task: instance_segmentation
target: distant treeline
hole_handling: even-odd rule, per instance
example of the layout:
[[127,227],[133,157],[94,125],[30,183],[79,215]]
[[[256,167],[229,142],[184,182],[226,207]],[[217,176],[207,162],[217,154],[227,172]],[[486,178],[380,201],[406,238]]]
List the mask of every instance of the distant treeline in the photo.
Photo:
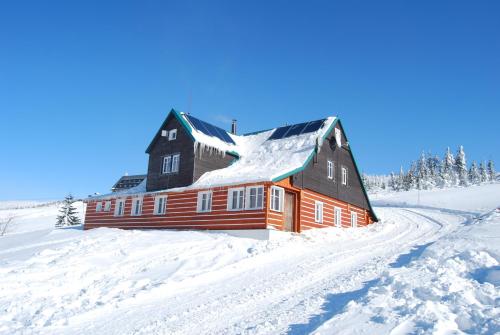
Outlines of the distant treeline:
[[370,175],[362,174],[363,182],[367,191],[374,191],[384,189],[390,189],[396,191],[406,191],[414,189],[422,189],[443,188],[447,187],[476,185],[497,180],[494,164],[492,160],[480,162],[479,165],[474,161],[468,167],[464,148],[460,145],[455,156],[451,152],[448,147],[443,158],[436,155],[422,153],[419,159],[411,163],[410,168],[405,172],[402,166],[398,174],[392,173],[389,175]]

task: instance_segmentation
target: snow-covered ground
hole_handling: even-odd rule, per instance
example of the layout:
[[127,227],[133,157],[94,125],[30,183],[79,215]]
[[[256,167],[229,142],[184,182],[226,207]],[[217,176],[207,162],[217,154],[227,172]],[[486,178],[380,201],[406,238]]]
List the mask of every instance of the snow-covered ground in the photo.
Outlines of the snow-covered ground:
[[104,228],[87,231],[76,229],[53,230],[58,205],[17,209],[14,203],[0,205],[0,220],[11,215],[15,218],[13,227],[0,241],[0,334],[357,334],[473,333],[492,334],[500,332],[500,211],[500,183],[476,187],[429,191],[380,194],[374,196],[375,209],[382,221],[366,228],[344,229],[335,228],[310,231],[300,235],[284,235],[276,240],[263,241],[233,237],[220,233],[160,231],[126,231]]

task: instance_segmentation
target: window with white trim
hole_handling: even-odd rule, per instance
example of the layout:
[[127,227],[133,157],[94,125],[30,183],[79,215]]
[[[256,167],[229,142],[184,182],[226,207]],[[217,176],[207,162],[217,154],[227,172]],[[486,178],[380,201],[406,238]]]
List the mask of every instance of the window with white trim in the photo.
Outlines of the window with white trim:
[[334,165],[333,161],[328,160],[327,163],[327,175],[328,179],[334,180]]
[[209,212],[211,211],[212,203],[212,191],[200,191],[202,192],[198,192],[197,205],[197,212]]
[[111,209],[111,201],[106,201],[104,205],[104,211],[109,212]]
[[172,163],[171,172],[174,173],[179,171],[180,154],[176,154],[172,156]]
[[232,188],[228,190],[227,207],[228,210],[232,211],[239,210],[243,210],[244,208],[244,196],[245,190],[242,186],[242,188]]
[[341,226],[341,218],[342,212],[341,208],[337,207],[335,207],[334,210],[334,218],[335,226],[340,228]]
[[96,205],[96,212],[101,212],[102,210],[103,205],[102,202],[97,202]]
[[169,141],[176,140],[177,136],[177,129],[173,129],[169,131],[168,136]]
[[162,196],[157,196],[155,197],[154,212],[155,215],[162,215],[166,213],[167,197],[166,195],[160,195]]
[[284,193],[284,189],[280,187],[275,186],[271,186],[271,193],[270,200],[271,204],[270,205],[270,209],[274,211],[282,212],[283,210]]
[[176,173],[179,171],[180,159],[180,154],[174,154],[172,155],[164,156],[162,160],[162,174]]
[[347,186],[348,184],[348,172],[347,168],[343,166],[342,169],[342,184]]
[[318,223],[322,223],[323,221],[323,202],[317,201],[315,201],[315,222]]
[[122,216],[124,215],[125,199],[118,199],[117,198],[115,207],[115,211],[114,215],[117,216]]
[[142,205],[143,199],[141,198],[133,198],[132,200],[132,204],[131,215],[134,216],[140,216],[142,213]]
[[353,227],[357,227],[357,213],[355,212],[351,212],[351,226]]
[[262,209],[263,207],[264,190],[263,186],[252,186],[246,188],[246,209],[252,210],[255,209]]

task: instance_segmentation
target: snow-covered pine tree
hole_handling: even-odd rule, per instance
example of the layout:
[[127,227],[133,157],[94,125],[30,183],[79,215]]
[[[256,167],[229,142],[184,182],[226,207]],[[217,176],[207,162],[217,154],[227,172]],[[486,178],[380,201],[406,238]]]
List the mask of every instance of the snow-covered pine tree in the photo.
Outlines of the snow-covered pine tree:
[[415,161],[414,163],[413,161],[405,177],[404,185],[404,189],[407,191],[411,189],[413,189],[417,187],[418,181],[417,170]]
[[454,164],[455,164],[453,156],[451,153],[450,148],[448,147],[443,160],[442,165],[441,173],[442,187],[456,186],[456,179],[457,181],[456,174],[454,168]]
[[496,174],[494,164],[492,160],[489,160],[487,166],[487,172],[489,180],[493,182],[496,181]]
[[470,168],[468,173],[469,177],[469,182],[474,185],[480,184],[481,180],[481,177],[475,161],[473,161]]
[[428,189],[432,187],[429,178],[430,173],[429,170],[427,163],[427,159],[424,152],[422,152],[421,156],[417,164],[417,168],[418,182],[419,189]]
[[70,194],[64,198],[63,204],[60,210],[60,214],[57,216],[56,227],[73,226],[81,223],[79,218],[76,213],[76,209],[73,205],[75,201],[73,196]]
[[397,185],[398,191],[400,191],[404,189],[404,184],[405,176],[404,171],[402,166],[401,165],[399,175],[397,181]]
[[457,154],[455,160],[455,167],[456,173],[458,177],[458,181],[460,186],[467,186],[468,184],[468,174],[466,160],[465,153],[462,145],[458,148]]
[[483,162],[481,162],[479,166],[480,181],[483,182],[487,182],[489,180],[487,172],[485,167],[485,163]]
[[397,183],[396,178],[394,172],[391,172],[390,175],[388,183],[388,187],[393,190],[396,191],[397,191]]

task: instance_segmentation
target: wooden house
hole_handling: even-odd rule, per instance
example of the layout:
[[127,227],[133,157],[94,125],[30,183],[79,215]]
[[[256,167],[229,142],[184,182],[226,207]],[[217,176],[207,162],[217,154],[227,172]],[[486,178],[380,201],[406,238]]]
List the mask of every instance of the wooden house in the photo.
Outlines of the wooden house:
[[86,199],[85,228],[110,227],[137,229],[154,228],[190,229],[239,230],[260,229],[299,232],[312,228],[364,226],[377,221],[364,188],[346,135],[339,118],[333,117],[237,136],[235,127],[229,132],[189,115],[171,110],[146,150],[149,157],[147,177],[137,186]]

